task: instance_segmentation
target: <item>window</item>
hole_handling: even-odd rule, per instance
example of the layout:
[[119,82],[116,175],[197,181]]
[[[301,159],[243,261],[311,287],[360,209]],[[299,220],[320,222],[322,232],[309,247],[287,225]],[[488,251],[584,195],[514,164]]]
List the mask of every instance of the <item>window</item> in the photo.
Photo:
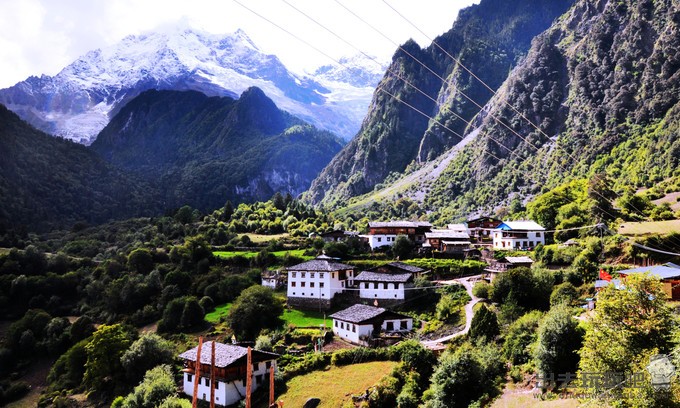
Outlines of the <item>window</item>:
[[301,278],[305,278],[306,276],[306,272],[301,272]]
[[311,279],[315,278],[315,273],[310,273],[310,278],[313,278]]
[[310,282],[310,288],[311,288],[315,287],[315,283],[314,282]]
[[320,282],[319,285],[320,288],[324,288],[324,282]]
[[332,273],[332,278],[335,279],[335,273]]
[[306,282],[302,281],[301,283],[301,287],[305,287],[306,286]]
[[187,374],[187,380],[188,382],[192,382],[193,380],[193,375],[191,374]]
[[374,289],[378,289],[378,283],[374,283]]
[[296,276],[296,272],[292,272],[291,275],[294,279]]
[[340,325],[341,329],[344,329],[344,322],[341,322]]
[[400,329],[403,330],[407,330],[408,328],[408,324],[407,320],[401,320],[400,323]]
[[394,331],[394,323],[392,321],[388,321],[387,323],[386,321],[386,331]]
[[323,279],[324,277],[324,273],[319,273],[319,278]]
[[541,233],[540,232],[536,232],[536,237],[540,237],[541,235]]
[[265,364],[266,371],[267,369],[268,371],[271,367],[271,361],[267,361]]
[[210,386],[210,380],[209,378],[205,378],[205,384],[206,386]]
[[296,295],[296,292],[293,292],[293,295]]
[[306,293],[302,292],[302,296],[305,296],[305,294]]
[[215,386],[216,391],[218,388],[219,390],[219,386],[220,382],[218,381],[216,381]]
[[295,281],[291,281],[291,287],[296,287],[296,282]]
[[387,287],[387,283],[383,283],[383,289],[385,289],[386,291]]
[[352,325],[352,331],[355,332],[356,332],[356,327],[353,323]]
[[338,327],[338,321],[334,320],[334,326],[337,327]]
[[382,240],[381,236],[380,238],[379,236],[377,239],[377,242],[381,242]]
[[368,289],[369,287],[369,285],[366,281],[364,284],[364,289]]

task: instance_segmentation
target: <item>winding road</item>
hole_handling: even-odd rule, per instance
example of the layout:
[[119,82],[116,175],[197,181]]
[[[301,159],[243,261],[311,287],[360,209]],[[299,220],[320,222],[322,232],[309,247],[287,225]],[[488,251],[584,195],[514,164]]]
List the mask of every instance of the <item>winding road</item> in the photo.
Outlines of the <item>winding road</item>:
[[454,338],[468,333],[473,316],[473,306],[481,300],[481,299],[474,296],[472,292],[473,283],[481,279],[483,275],[476,275],[447,281],[439,281],[438,283],[446,285],[459,284],[463,285],[471,299],[465,306],[466,323],[464,329],[456,333],[433,340],[424,340],[420,342],[427,348],[434,349],[439,349],[445,347],[444,344]]

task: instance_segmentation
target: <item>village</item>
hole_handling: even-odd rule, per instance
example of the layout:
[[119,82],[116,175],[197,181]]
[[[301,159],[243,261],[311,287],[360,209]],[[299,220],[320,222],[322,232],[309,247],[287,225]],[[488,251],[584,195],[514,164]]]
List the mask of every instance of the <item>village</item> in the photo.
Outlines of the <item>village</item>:
[[[439,230],[427,222],[408,221],[370,222],[367,234],[338,230],[311,236],[327,243],[343,242],[349,239],[358,240],[372,251],[384,250],[394,245],[398,239],[408,239],[417,257],[445,259],[476,260],[485,263],[479,273],[442,280],[431,270],[397,260],[366,268],[345,264],[342,259],[321,254],[309,260],[291,266],[263,271],[260,284],[275,291],[285,291],[286,309],[323,313],[324,321],[320,326],[321,333],[310,350],[315,353],[323,352],[326,346],[334,350],[338,347],[379,348],[392,346],[408,339],[416,339],[422,346],[438,355],[448,348],[446,343],[469,332],[476,304],[487,301],[473,287],[492,284],[497,277],[517,268],[530,268],[535,261],[530,255],[536,247],[546,245],[546,229],[534,221],[504,221],[491,217],[481,217],[459,224],[450,224]],[[185,361],[182,390],[192,399],[210,402],[211,406],[235,404],[244,400],[250,408],[250,394],[265,384],[269,390],[269,407],[282,407],[285,401],[276,401],[274,394],[274,381],[279,354],[242,345],[234,337],[231,344],[200,340],[199,346],[182,353],[179,357]],[[452,285],[467,293],[466,303],[460,307],[463,315],[454,332],[434,338],[422,335],[425,322],[416,317],[409,306],[412,301]],[[595,309],[598,291],[610,285],[624,290],[626,277],[635,274],[656,276],[661,280],[664,292],[670,300],[680,300],[680,264],[666,263],[616,271],[617,279],[601,268],[591,290],[592,295],[581,300],[583,313]],[[579,245],[578,240],[570,239],[559,246],[565,248]],[[310,407],[319,402],[310,396]]]

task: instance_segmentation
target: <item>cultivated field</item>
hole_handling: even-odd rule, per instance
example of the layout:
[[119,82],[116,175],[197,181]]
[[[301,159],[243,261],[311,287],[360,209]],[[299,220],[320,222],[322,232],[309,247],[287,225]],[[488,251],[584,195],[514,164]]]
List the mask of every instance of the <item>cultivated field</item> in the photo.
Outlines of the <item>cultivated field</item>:
[[680,233],[680,220],[669,220],[665,221],[643,222],[634,222],[624,223],[618,228],[618,234],[632,236],[637,235],[658,234],[665,235],[673,232]]

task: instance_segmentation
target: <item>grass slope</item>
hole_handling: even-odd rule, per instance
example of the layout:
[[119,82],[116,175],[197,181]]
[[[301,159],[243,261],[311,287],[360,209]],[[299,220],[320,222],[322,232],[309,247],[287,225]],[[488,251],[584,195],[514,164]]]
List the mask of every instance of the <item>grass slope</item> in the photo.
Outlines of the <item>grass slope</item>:
[[352,394],[359,394],[378,382],[384,376],[390,373],[397,363],[393,362],[372,362],[339,367],[333,367],[327,371],[317,371],[291,379],[287,384],[288,388],[286,393],[276,399],[282,401],[286,407],[302,407],[309,398],[319,398],[321,402],[319,408],[334,408],[341,407],[343,403],[350,400]]
[[618,234],[630,236],[652,234],[662,234],[660,235],[668,234],[672,232],[680,232],[680,220],[670,220],[666,221],[642,222],[631,222],[622,224],[618,230]]

